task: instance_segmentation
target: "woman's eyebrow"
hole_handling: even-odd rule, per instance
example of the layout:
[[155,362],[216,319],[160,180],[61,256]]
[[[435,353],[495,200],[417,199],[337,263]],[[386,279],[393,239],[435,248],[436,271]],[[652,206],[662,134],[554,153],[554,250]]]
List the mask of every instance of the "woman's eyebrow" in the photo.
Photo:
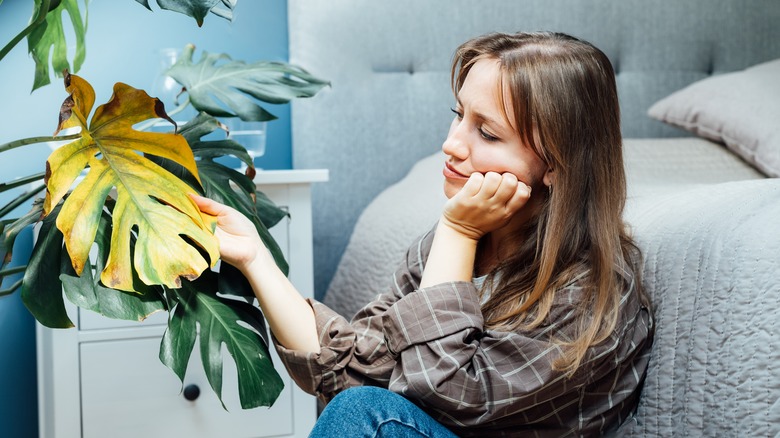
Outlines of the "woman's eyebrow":
[[[510,134],[514,129],[513,125],[506,117],[502,118],[506,123],[502,123],[499,119],[492,118],[479,111],[471,109],[469,111],[477,122],[488,125],[496,131],[493,133],[499,136],[504,136]],[[465,108],[459,96],[457,94],[455,97],[457,107],[461,108],[462,114],[465,115]]]
[[[483,123],[490,124],[498,128],[502,127],[502,124],[497,120],[482,113],[482,112],[471,109],[469,111],[473,116],[474,118]],[[456,96],[456,102],[457,106],[461,108],[465,111],[465,108],[460,98]]]
[[500,135],[507,134],[504,132],[512,127],[508,126],[504,123],[497,119],[488,116],[478,111],[472,111],[473,117],[479,122],[483,125],[487,125],[491,128],[497,132],[493,132]]

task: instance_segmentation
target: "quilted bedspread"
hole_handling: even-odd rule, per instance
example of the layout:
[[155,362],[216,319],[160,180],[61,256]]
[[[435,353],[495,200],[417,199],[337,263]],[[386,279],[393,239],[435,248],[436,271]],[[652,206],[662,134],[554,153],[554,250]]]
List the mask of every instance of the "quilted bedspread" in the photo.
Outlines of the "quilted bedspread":
[[643,198],[630,205],[626,215],[644,255],[643,283],[653,303],[656,322],[656,336],[649,370],[636,421],[630,428],[630,436],[772,436],[780,435],[780,179],[761,179],[709,185],[658,198]]

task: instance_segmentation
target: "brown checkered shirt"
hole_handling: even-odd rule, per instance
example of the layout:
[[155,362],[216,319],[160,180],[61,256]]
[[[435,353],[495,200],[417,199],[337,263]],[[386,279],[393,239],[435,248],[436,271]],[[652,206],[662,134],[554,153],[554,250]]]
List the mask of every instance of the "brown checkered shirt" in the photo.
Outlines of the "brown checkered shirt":
[[641,303],[630,271],[623,269],[624,284],[617,327],[607,340],[592,347],[577,372],[569,378],[551,368],[561,351],[550,339],[572,339],[574,314],[583,292],[577,279],[557,292],[550,315],[542,325],[530,331],[503,332],[485,329],[481,312],[479,293],[472,282],[453,282],[420,289],[419,284],[433,238],[431,231],[414,243],[408,251],[405,263],[395,273],[393,286],[366,306],[349,321],[318,301],[310,300],[315,313],[321,348],[320,353],[305,353],[288,350],[276,343],[277,349],[291,376],[302,389],[327,401],[343,389],[358,385],[381,386],[406,396],[460,436],[602,436],[631,416],[636,406],[648,363],[653,331],[652,314]]

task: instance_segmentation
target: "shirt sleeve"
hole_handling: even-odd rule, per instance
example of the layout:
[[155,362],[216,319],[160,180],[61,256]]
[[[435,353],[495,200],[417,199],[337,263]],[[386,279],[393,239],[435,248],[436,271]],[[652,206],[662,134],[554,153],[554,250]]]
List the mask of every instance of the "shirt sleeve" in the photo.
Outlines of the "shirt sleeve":
[[277,351],[291,378],[305,391],[327,401],[346,388],[359,385],[370,385],[388,387],[391,374],[396,364],[395,357],[388,351],[383,328],[383,316],[390,307],[403,296],[416,290],[421,277],[423,254],[427,254],[426,244],[431,231],[414,242],[407,251],[407,257],[392,278],[393,284],[389,291],[380,295],[360,310],[350,321],[325,305],[315,300],[308,300],[313,309],[321,348],[319,353],[308,353],[287,349],[272,337]]

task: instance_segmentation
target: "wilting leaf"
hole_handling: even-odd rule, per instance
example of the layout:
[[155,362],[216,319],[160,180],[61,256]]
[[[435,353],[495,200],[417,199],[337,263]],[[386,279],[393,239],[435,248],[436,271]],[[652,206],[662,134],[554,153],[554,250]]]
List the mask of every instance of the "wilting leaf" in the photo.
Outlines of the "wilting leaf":
[[166,73],[185,87],[189,95],[190,101],[196,109],[217,117],[237,116],[246,121],[261,121],[272,120],[276,118],[256,103],[252,98],[269,103],[277,104],[286,103],[297,97],[311,97],[329,83],[319,79],[299,67],[284,63],[262,61],[249,64],[242,61],[231,61],[229,56],[224,54],[210,54],[204,51],[200,61],[194,65],[192,61],[194,45],[187,45],[176,63]]
[[[55,150],[47,161],[47,193],[43,208],[46,214],[65,196],[84,169],[88,169],[83,181],[79,182],[64,202],[56,225],[62,232],[75,272],[80,275],[88,259],[88,255],[95,238],[104,204],[112,189],[116,189],[116,204],[113,210],[111,247],[106,266],[99,277],[105,286],[133,292],[133,266],[142,282],[149,285],[160,284],[173,288],[180,287],[181,277],[196,278],[209,265],[200,251],[205,251],[213,267],[218,258],[218,243],[213,234],[214,218],[203,216],[188,194],[197,193],[192,188],[140,153],[167,158],[180,164],[199,180],[194,156],[181,135],[135,131],[132,125],[153,118],[168,118],[159,100],[150,98],[145,92],[121,83],[115,84],[114,93],[109,102],[97,108],[89,124],[85,122],[95,100],[94,89],[85,81],[76,75],[66,75],[66,88],[70,95],[62,105],[59,129],[74,127],[81,128],[81,137]],[[131,256],[131,234],[137,239]]]
[[[266,332],[264,321],[259,309],[245,302],[227,299],[205,292],[216,288],[216,274],[208,270],[198,279],[193,282],[184,282],[182,288],[175,291],[179,301],[173,311],[161,344],[160,360],[175,372],[183,382],[186,372],[187,364],[195,343],[196,326],[200,326],[200,354],[207,377],[212,388],[221,400],[223,359],[222,346],[224,344],[236,363],[241,408],[248,409],[261,406],[271,406],[283,388],[283,383],[272,363],[264,336]],[[238,320],[249,324],[254,330],[238,324]]]
[[[50,56],[53,70],[58,77],[65,70],[77,72],[81,67],[84,61],[86,52],[85,46],[86,18],[82,19],[77,0],[62,0],[52,9],[47,14],[45,20],[36,27],[28,36],[28,49],[36,65],[33,90],[50,83],[49,64]],[[71,68],[67,58],[67,45],[63,21],[63,11],[66,11],[70,19],[75,37],[75,53],[73,61],[73,68]],[[41,2],[36,0],[36,8],[40,8]],[[84,7],[86,15],[86,1]]]
[[[232,11],[235,6],[237,0],[156,0],[159,7],[163,9],[181,13],[196,19],[198,26],[202,26],[205,16],[210,12],[228,20],[232,20]],[[147,9],[151,10],[148,0],[135,0],[140,4],[144,5]],[[218,8],[219,4],[225,8]]]
[[55,226],[55,222],[60,212],[61,205],[57,205],[43,221],[24,276],[21,294],[22,301],[36,320],[45,326],[53,328],[64,328],[75,327],[66,312],[59,276],[62,261],[67,263],[67,257],[63,248],[63,236]]
[[[149,286],[134,278],[134,292],[127,292],[103,287],[93,273],[92,266],[85,267],[80,276],[76,275],[72,268],[69,264],[64,264],[63,272],[60,276],[66,297],[74,304],[84,309],[90,310],[110,318],[138,321],[142,321],[153,313],[167,309],[161,286]],[[95,266],[95,272],[101,272],[108,257],[110,247],[111,219],[106,211],[104,212],[99,223],[96,241],[97,247]]]

